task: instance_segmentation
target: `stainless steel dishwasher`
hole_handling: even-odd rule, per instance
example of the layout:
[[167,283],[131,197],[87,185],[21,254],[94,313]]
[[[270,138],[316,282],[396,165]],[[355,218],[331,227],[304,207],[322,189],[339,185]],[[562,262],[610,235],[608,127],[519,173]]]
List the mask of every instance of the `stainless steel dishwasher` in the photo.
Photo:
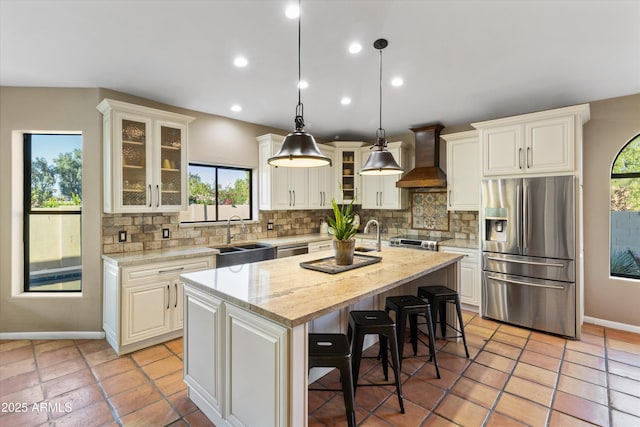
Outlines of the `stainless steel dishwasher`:
[[276,258],[281,258],[293,256],[303,254],[308,254],[308,243],[295,243],[297,244],[282,245],[276,247]]

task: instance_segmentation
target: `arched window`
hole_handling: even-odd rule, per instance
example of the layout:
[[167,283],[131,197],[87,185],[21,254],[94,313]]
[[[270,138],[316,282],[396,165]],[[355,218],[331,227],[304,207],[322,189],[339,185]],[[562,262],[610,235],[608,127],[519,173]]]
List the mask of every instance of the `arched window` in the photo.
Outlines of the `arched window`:
[[640,133],[627,143],[619,152],[613,164],[611,174],[611,238],[610,267],[612,276],[640,279]]

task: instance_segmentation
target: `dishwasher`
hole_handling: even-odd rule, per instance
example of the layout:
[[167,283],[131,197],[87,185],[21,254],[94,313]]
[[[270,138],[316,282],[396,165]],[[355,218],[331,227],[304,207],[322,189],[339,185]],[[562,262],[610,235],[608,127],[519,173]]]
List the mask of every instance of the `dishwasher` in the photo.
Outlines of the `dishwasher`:
[[298,243],[296,244],[282,245],[276,247],[276,258],[283,258],[303,254],[308,254],[308,243]]

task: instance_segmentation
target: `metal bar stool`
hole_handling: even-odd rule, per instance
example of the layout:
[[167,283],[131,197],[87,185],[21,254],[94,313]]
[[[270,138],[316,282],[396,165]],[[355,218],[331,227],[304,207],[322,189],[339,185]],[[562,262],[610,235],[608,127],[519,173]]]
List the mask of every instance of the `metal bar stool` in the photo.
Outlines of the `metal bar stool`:
[[367,386],[392,385],[388,383],[382,384],[358,384],[359,373],[362,356],[362,349],[365,335],[370,334],[378,334],[380,342],[380,349],[378,357],[382,359],[382,364],[385,381],[388,381],[388,349],[387,344],[389,343],[390,347],[395,383],[401,413],[405,413],[401,388],[400,377],[400,362],[396,337],[395,324],[388,314],[383,311],[377,310],[369,311],[351,311],[349,315],[349,322],[347,335],[351,344],[352,358],[352,371],[354,379],[354,395],[358,386]]
[[[437,286],[423,286],[418,288],[418,297],[427,299],[433,310],[431,310],[432,322],[435,331],[438,320],[438,312],[440,326],[443,339],[452,338],[462,338],[463,340],[466,355],[467,359],[469,356],[464,330],[464,326],[459,296],[457,292],[444,286],[435,285]],[[446,303],[451,303],[455,305],[460,329],[456,328],[452,325],[446,323]],[[446,337],[446,326],[448,325],[461,335]]]
[[409,318],[410,328],[410,337],[413,349],[414,356],[417,355],[418,328],[418,323],[417,318],[419,314],[425,315],[429,340],[428,344],[429,352],[429,361],[433,360],[438,380],[440,375],[437,359],[435,345],[435,337],[430,307],[430,304],[422,299],[412,295],[404,295],[398,296],[387,297],[385,303],[385,312],[389,314],[390,310],[395,312],[397,341],[399,349],[400,368],[402,363],[404,347],[404,332],[406,328],[406,319]]
[[[343,396],[345,404],[346,417],[349,427],[355,427],[354,390],[351,368],[351,355],[347,336],[343,334],[330,334],[318,333],[318,334],[308,334],[308,366],[309,370],[315,367],[331,367],[339,369],[341,378]],[[329,389],[316,389],[326,391]]]

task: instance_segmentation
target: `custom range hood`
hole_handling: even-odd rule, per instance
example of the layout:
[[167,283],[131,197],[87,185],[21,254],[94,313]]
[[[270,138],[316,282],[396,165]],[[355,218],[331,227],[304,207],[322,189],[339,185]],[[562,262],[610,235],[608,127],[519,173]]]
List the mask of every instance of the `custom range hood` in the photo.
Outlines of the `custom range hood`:
[[417,128],[410,128],[415,134],[415,168],[413,169],[396,182],[396,187],[407,188],[446,187],[446,176],[439,166],[439,141],[440,133],[443,128],[441,124],[436,124]]

